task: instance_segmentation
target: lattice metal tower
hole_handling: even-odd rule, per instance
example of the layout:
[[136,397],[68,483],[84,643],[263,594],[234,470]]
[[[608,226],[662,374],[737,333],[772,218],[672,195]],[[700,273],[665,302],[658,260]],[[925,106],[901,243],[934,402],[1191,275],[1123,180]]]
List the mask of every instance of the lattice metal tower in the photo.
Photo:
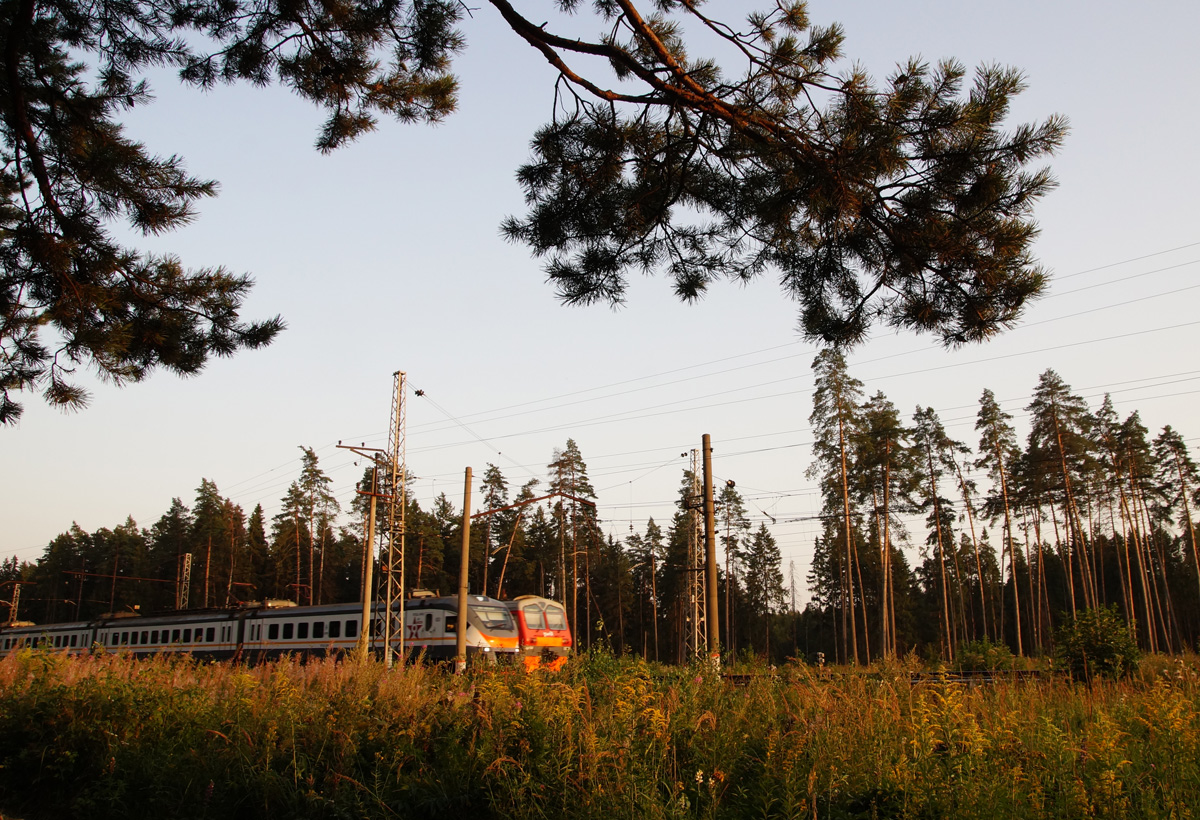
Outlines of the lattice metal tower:
[[390,669],[396,657],[405,658],[404,610],[406,510],[406,403],[405,399],[406,373],[398,370],[394,375],[394,390],[392,399],[388,449],[388,540],[387,561],[383,569],[385,577],[385,591],[384,643],[386,664]]
[[181,573],[181,577],[177,609],[183,610],[189,608],[189,596],[192,572],[193,554],[189,552],[184,554]]
[[705,551],[702,492],[700,476],[699,450],[692,449],[691,454],[692,488],[687,500],[688,528],[687,594],[687,620],[684,631],[684,650],[685,660],[703,657],[707,655],[706,590],[704,571],[706,558]]

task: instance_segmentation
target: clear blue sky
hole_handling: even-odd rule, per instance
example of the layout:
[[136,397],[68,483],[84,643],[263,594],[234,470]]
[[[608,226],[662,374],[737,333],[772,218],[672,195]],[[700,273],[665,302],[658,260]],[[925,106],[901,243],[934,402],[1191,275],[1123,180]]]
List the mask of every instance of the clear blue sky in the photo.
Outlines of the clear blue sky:
[[[193,174],[220,180],[221,190],[191,227],[140,246],[179,254],[190,266],[223,265],[258,279],[247,316],[284,315],[290,327],[271,348],[213,362],[200,377],[184,380],[163,373],[123,390],[96,383],[91,409],[63,416],[29,395],[21,424],[0,432],[0,555],[32,560],[74,521],[88,531],[133,519],[149,528],[177,495],[190,504],[202,477],[249,510],[260,502],[270,517],[299,468],[300,444],[315,448],[345,505],[361,472],[336,441],[385,446],[393,371],[402,369],[427,398],[408,397],[408,460],[422,504],[444,491],[460,506],[463,469],[499,465],[513,486],[544,475],[554,449],[573,436],[587,461],[607,531],[622,538],[652,515],[665,524],[690,450],[712,434],[717,477],[737,480],[756,519],[767,520],[801,582],[807,570],[819,502],[803,474],[810,461],[811,347],[798,341],[794,311],[769,276],[749,287],[717,286],[699,306],[679,305],[663,279],[638,280],[625,309],[562,307],[555,300],[535,259],[498,238],[498,223],[523,205],[513,172],[528,155],[528,138],[550,114],[553,72],[535,52],[506,30],[486,3],[463,26],[470,46],[456,66],[462,82],[461,110],[437,128],[383,123],[378,131],[327,157],[312,150],[321,114],[282,90],[227,87],[204,93],[178,87],[167,74],[151,78],[159,100],[130,119],[130,131],[160,154],[181,153]],[[1120,4],[821,2],[809,4],[814,23],[843,22],[847,53],[879,78],[910,55],[1019,66],[1030,84],[1013,110],[1012,124],[1065,113],[1073,130],[1053,165],[1061,187],[1040,204],[1038,256],[1058,277],[1022,327],[987,345],[949,353],[918,337],[883,333],[850,356],[853,374],[910,414],[917,404],[937,408],[952,435],[975,446],[973,422],[981,391],[991,387],[1024,432],[1023,409],[1040,372],[1052,367],[1095,407],[1109,390],[1121,415],[1138,409],[1153,434],[1169,423],[1200,444],[1197,296],[1200,292],[1200,170],[1197,159],[1200,6],[1176,2]],[[711,3],[712,15],[738,20],[751,3]]]

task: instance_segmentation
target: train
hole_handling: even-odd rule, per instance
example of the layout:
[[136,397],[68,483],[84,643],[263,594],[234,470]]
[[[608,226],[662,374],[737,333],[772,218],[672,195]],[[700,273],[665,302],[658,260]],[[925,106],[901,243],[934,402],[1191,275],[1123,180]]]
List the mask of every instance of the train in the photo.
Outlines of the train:
[[505,603],[512,614],[518,631],[518,648],[520,659],[526,669],[546,668],[556,672],[565,663],[573,648],[573,642],[564,607],[555,601],[535,595],[523,595]]
[[[0,658],[27,646],[76,655],[102,650],[144,656],[154,654],[189,654],[202,660],[230,660],[253,663],[289,655],[318,656],[351,653],[359,644],[362,603],[299,606],[291,601],[275,600],[247,603],[233,608],[190,610],[143,615],[135,612],[112,613],[88,622],[37,625],[29,622],[0,625]],[[528,668],[539,665],[544,654],[551,661],[545,665],[558,667],[571,643],[562,606],[546,599],[525,596],[509,603],[481,595],[468,596],[466,648],[469,657],[482,657],[504,663],[522,662]],[[456,655],[458,599],[416,590],[404,605],[403,648],[411,656],[450,661]],[[382,655],[385,605],[374,604],[369,643],[373,651]],[[400,634],[393,633],[393,646],[400,648]],[[540,662],[532,664],[528,660],[532,652]]]

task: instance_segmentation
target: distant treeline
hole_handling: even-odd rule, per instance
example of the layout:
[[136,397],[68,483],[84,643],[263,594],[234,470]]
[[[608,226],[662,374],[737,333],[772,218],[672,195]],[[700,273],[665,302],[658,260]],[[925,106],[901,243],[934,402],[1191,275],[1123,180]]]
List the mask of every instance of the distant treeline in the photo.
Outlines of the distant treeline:
[[[962,644],[985,639],[1027,656],[1049,652],[1056,628],[1081,610],[1113,605],[1133,625],[1143,650],[1171,652],[1195,645],[1200,629],[1200,578],[1192,511],[1200,500],[1200,480],[1183,438],[1169,426],[1152,439],[1136,411],[1122,421],[1107,396],[1095,412],[1050,369],[1041,376],[1028,406],[1028,437],[1021,447],[1010,414],[985,390],[975,420],[977,447],[950,438],[934,409],[918,407],[908,423],[882,392],[868,398],[839,353],[823,351],[813,363],[816,385],[812,414],[813,456],[806,469],[822,490],[821,528],[807,580],[808,606],[798,611],[795,577],[786,585],[778,545],[766,524],[753,527],[738,489],[724,485],[716,500],[719,566],[720,645],[727,651],[857,662],[911,652],[951,659]],[[203,479],[190,508],[180,498],[148,529],[132,521],[88,533],[75,526],[52,541],[35,565],[11,559],[0,565],[0,581],[27,581],[18,617],[43,622],[85,619],[110,611],[206,607],[276,596],[304,604],[353,601],[360,597],[368,495],[357,494],[350,510],[341,511],[314,452],[304,447],[299,473],[270,522],[259,505],[249,514]],[[685,470],[674,517],[618,540],[603,535],[585,460],[571,439],[548,463],[548,482],[529,481],[514,492],[498,467],[487,465],[474,511],[506,508],[471,525],[470,589],[506,599],[531,592],[565,600],[583,648],[599,643],[654,660],[683,661],[693,635],[690,585],[697,534],[697,480]],[[442,493],[426,510],[409,495],[405,511],[405,577],[408,588],[456,589],[461,546],[461,511]],[[387,495],[391,488],[368,467],[359,488]],[[377,519],[380,544],[390,543],[382,504]]]

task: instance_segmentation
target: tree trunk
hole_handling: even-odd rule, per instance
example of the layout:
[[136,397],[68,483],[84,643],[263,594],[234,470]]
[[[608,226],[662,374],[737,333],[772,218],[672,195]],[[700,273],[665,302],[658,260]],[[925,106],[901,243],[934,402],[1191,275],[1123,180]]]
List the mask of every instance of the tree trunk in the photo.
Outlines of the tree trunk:
[[967,514],[973,551],[976,564],[980,597],[981,616],[983,621],[983,637],[988,638],[987,600],[985,591],[981,560],[974,524],[973,512],[968,489],[960,467],[956,461],[955,465],[957,471],[965,509]]
[[839,404],[838,411],[839,442],[840,452],[845,536],[846,542],[846,570],[845,574],[847,594],[845,611],[848,612],[853,663],[858,666],[859,660],[857,638],[857,625],[854,607],[854,595],[852,565],[853,544],[849,498],[845,432],[843,416],[843,409]]
[[1010,570],[1013,582],[1014,598],[1014,612],[1017,647],[1017,656],[1023,655],[1023,647],[1021,627],[1018,581],[1016,571],[1014,547],[1012,536],[1011,519],[1006,474],[1002,453],[997,443],[996,450],[997,465],[1001,481],[1001,486],[1004,509],[1006,541],[1008,545],[1010,562]]
[[949,660],[953,660],[953,644],[945,560],[943,541],[941,526],[940,505],[932,461],[932,449],[926,444],[931,494],[934,507],[935,528],[942,593],[944,633],[945,642],[943,656]]

